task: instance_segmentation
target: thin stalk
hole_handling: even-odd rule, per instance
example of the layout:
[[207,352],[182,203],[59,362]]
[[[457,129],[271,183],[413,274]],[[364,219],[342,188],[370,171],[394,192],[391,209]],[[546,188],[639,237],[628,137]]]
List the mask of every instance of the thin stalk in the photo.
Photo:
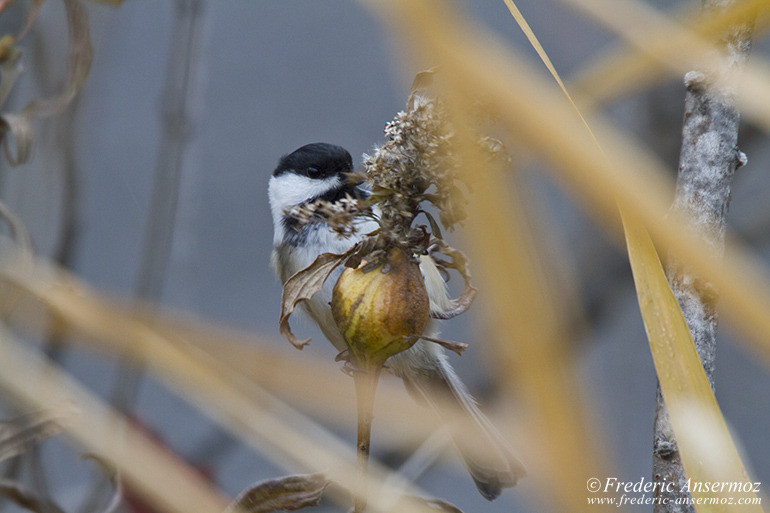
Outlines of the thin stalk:
[[[164,128],[161,138],[156,166],[152,197],[146,225],[144,246],[136,286],[137,299],[150,302],[158,302],[162,295],[164,279],[171,253],[181,179],[192,128],[191,117],[196,71],[199,64],[203,5],[202,0],[176,0],[175,5],[176,14],[161,107],[161,115]],[[129,412],[133,407],[144,372],[126,357],[121,361],[112,402],[120,412]]]
[[354,513],[363,513],[367,505],[366,486],[368,464],[370,452],[371,432],[373,413],[374,398],[382,366],[377,364],[373,365],[363,365],[354,375],[354,381],[356,392],[358,424],[357,435],[357,468],[358,482],[354,496]]

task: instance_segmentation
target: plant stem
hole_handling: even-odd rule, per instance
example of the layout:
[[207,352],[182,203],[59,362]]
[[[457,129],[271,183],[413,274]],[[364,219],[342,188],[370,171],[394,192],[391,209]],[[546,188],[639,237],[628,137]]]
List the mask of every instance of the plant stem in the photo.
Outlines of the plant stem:
[[[750,46],[751,23],[747,22],[730,29],[723,42],[728,54],[720,69],[687,73],[685,80],[687,88],[680,158],[675,199],[672,209],[686,215],[691,221],[692,227],[717,255],[723,253],[726,216],[730,201],[732,180],[735,170],[744,163],[745,156],[738,150],[737,141],[740,115],[735,106],[733,87],[717,84],[716,80],[734,74],[747,59]],[[669,262],[667,275],[673,291],[681,307],[695,346],[712,388],[716,349],[717,316],[715,306],[718,293],[706,277],[695,276],[678,262]],[[682,491],[686,478],[666,407],[658,385],[654,430],[653,481],[674,483],[672,490],[660,488],[655,498],[663,499],[654,506],[654,513],[685,513],[694,511],[694,507],[681,499],[689,498],[689,492]],[[703,0],[704,9],[729,8],[730,0]]]
[[[204,21],[204,2],[200,0],[176,0],[174,4],[175,14],[160,113],[163,127],[155,170],[151,201],[146,221],[145,238],[138,274],[135,295],[142,302],[157,303],[162,299],[164,280],[171,256],[181,182],[193,127],[194,89],[198,70],[201,66],[201,34]],[[119,411],[126,413],[133,409],[144,374],[142,367],[122,356],[120,363],[112,402]]]
[[371,431],[373,412],[374,399],[380,373],[382,368],[381,364],[365,363],[354,375],[354,381],[356,392],[358,424],[357,435],[357,464],[358,484],[354,494],[354,513],[363,513],[367,505],[366,490],[367,469],[370,451]]

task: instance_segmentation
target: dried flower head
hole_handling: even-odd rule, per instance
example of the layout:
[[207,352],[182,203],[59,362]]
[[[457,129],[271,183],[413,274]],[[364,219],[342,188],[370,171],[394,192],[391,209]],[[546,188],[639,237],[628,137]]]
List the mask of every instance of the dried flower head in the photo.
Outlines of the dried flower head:
[[[395,247],[416,267],[421,255],[430,257],[445,277],[449,268],[458,271],[466,285],[459,298],[449,301],[444,311],[430,311],[431,317],[448,318],[461,314],[469,307],[475,295],[464,255],[446,244],[442,237],[441,228],[452,229],[466,218],[464,187],[460,182],[458,146],[457,136],[443,101],[432,92],[433,71],[417,74],[405,111],[401,111],[385,127],[386,142],[364,157],[364,173],[349,175],[350,183],[365,183],[370,195],[363,199],[349,197],[333,202],[322,200],[296,207],[289,212],[297,229],[312,223],[325,222],[340,236],[349,236],[357,232],[362,220],[375,219],[380,227],[375,233],[368,234],[356,245],[341,255],[324,254],[308,267],[291,277],[284,286],[280,331],[298,348],[307,343],[293,336],[287,320],[297,303],[313,295],[337,266],[344,265],[366,274],[384,266]],[[501,141],[477,133],[472,127],[462,127],[475,135],[475,142],[490,159],[508,158]],[[426,215],[428,225],[414,225],[418,214]],[[430,211],[437,211],[440,223],[435,220]],[[440,259],[437,255],[444,255],[448,260]]]
[[427,200],[439,210],[442,223],[445,227],[451,228],[465,217],[460,191],[457,187],[457,158],[453,150],[453,132],[446,118],[443,105],[437,100],[420,97],[411,110],[398,113],[385,129],[386,143],[365,157],[364,165],[368,178],[373,184],[373,192],[381,212],[382,237],[394,242],[407,239],[414,219],[421,211],[420,205]]
[[[400,246],[416,254],[424,252],[430,237],[421,237],[426,232],[433,237],[442,239],[441,228],[429,211],[437,211],[441,226],[451,230],[466,218],[465,199],[460,180],[456,135],[443,102],[428,91],[433,79],[433,72],[424,72],[417,75],[406,110],[398,113],[386,126],[384,132],[386,141],[369,155],[364,155],[364,174],[353,174],[350,178],[354,183],[367,183],[371,193],[367,199],[346,198],[333,203],[322,200],[296,207],[290,213],[297,221],[297,227],[324,220],[339,236],[348,236],[357,232],[357,221],[363,216],[377,220],[380,226],[374,251],[383,256],[389,247]],[[488,136],[476,135],[476,143],[491,159],[508,158],[501,141]],[[429,226],[413,227],[414,220],[421,213],[426,215]]]

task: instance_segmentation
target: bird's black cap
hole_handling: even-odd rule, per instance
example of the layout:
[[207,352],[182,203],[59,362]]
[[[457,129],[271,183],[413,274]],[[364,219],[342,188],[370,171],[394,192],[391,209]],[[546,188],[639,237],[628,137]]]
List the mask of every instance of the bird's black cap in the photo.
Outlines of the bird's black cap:
[[326,143],[310,143],[281,158],[277,167],[273,172],[273,176],[278,176],[285,173],[294,173],[316,179],[322,179],[343,172],[352,172],[353,168],[352,158],[348,151],[341,147]]

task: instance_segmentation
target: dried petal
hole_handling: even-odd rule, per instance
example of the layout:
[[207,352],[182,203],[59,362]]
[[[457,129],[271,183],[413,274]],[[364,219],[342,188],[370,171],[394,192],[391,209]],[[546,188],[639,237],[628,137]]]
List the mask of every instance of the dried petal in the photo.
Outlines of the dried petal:
[[324,283],[333,270],[341,264],[349,254],[353,253],[353,248],[342,254],[324,253],[318,256],[311,265],[290,277],[283,286],[282,299],[279,327],[280,331],[296,348],[302,349],[311,339],[300,340],[295,337],[290,328],[288,319],[298,303],[309,299],[322,288]]
[[225,513],[268,513],[278,511],[292,511],[307,507],[317,506],[329,481],[323,474],[310,474],[308,475],[296,475],[263,481],[244,491],[230,504]]
[[[430,250],[430,255],[440,268],[449,268],[454,269],[460,273],[464,280],[465,285],[463,290],[458,298],[450,300],[451,308],[441,312],[431,311],[431,317],[439,319],[449,319],[465,312],[471,305],[477,294],[477,289],[471,285],[471,276],[468,266],[468,259],[462,252],[449,246],[444,240],[434,240]],[[434,253],[441,253],[451,258],[451,262],[438,259],[433,256]]]

